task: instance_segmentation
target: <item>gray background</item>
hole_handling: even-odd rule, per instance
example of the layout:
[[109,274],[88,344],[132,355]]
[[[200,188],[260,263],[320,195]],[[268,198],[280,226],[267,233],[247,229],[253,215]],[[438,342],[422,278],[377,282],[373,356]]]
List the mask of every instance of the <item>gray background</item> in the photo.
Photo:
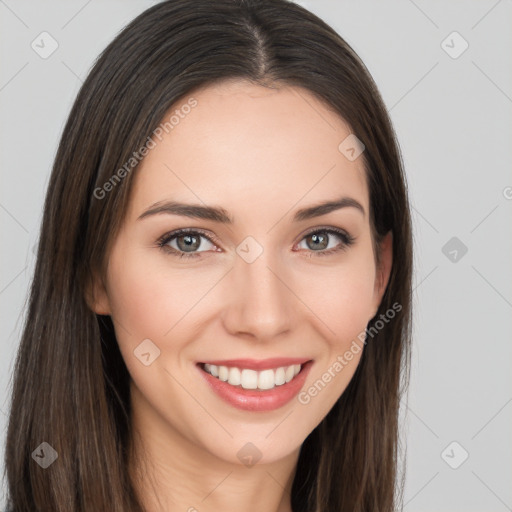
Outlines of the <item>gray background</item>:
[[[511,0],[448,1],[404,0],[398,1],[312,0],[301,3],[332,25],[362,58],[378,84],[395,127],[402,148],[412,201],[415,240],[415,317],[412,379],[407,406],[403,403],[404,425],[403,434],[407,444],[406,486],[404,501],[406,511],[512,511],[512,388],[511,384],[512,236],[512,124],[512,4]],[[1,152],[0,222],[2,231],[0,290],[1,337],[0,426],[5,437],[10,379],[27,292],[34,265],[34,254],[45,191],[61,130],[80,85],[97,55],[124,25],[155,2],[139,0],[46,1],[0,0],[1,66],[0,70]],[[44,59],[30,47],[45,30],[59,43],[56,52]]]

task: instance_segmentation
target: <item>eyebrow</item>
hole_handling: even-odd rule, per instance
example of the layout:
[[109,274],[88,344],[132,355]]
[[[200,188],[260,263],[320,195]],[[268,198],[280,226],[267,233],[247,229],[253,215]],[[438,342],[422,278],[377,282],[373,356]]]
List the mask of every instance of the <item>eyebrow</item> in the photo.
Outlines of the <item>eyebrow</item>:
[[[201,219],[210,220],[225,224],[234,224],[233,219],[225,209],[220,207],[189,204],[172,201],[162,201],[154,204],[142,213],[137,219],[140,220],[158,214],[169,214]],[[299,222],[321,216],[340,209],[352,207],[358,210],[365,216],[365,208],[356,200],[349,197],[342,197],[335,200],[320,203],[316,205],[301,209],[296,212],[293,218],[293,222]]]

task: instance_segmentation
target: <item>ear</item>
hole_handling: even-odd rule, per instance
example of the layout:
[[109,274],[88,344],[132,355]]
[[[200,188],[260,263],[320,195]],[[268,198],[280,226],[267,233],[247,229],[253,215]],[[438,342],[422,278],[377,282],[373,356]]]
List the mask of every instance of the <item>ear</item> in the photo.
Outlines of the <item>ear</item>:
[[372,319],[377,312],[388,284],[393,260],[393,235],[390,230],[384,237],[380,243],[379,247],[380,251],[380,263],[376,271],[374,291],[373,302],[373,312]]
[[111,311],[106,287],[101,277],[94,273],[93,273],[85,294],[87,304],[92,311],[99,315],[111,315]]

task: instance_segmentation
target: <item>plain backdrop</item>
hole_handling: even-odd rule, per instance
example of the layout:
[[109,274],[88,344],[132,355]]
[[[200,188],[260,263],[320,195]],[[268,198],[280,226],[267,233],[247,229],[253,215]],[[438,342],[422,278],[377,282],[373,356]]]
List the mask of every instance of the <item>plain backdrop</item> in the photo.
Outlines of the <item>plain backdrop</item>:
[[[313,0],[301,3],[336,29],[362,58],[379,87],[397,133],[405,163],[413,212],[415,253],[414,294],[414,344],[411,386],[407,403],[403,402],[403,434],[407,447],[405,511],[468,512],[500,512],[512,509],[512,402],[511,370],[512,352],[512,148],[512,2],[508,0],[412,1]],[[34,252],[49,175],[62,128],[78,90],[96,56],[131,19],[156,2],[147,0],[80,0],[54,1],[0,0],[0,66],[1,155],[0,220],[2,237],[0,270],[1,357],[0,362],[0,424],[3,456],[11,371],[19,340],[25,301],[34,266]],[[43,37],[59,47],[45,58],[32,48]]]

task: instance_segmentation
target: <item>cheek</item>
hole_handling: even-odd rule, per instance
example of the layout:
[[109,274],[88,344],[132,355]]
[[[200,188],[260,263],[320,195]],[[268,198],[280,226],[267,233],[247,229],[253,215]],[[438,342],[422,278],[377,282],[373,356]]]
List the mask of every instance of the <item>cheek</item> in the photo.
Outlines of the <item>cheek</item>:
[[[118,340],[120,344],[129,342],[134,345],[147,338],[163,343],[170,338],[169,333],[173,328],[175,332],[185,327],[189,318],[200,309],[199,304],[208,291],[219,279],[219,272],[198,269],[193,271],[186,268],[169,270],[170,264],[165,255],[149,254],[147,248],[136,249],[127,247],[124,251],[120,243],[119,249],[113,251],[110,258],[108,278],[109,286],[108,294],[113,320],[120,326]],[[173,336],[173,345],[178,340]]]
[[331,344],[343,346],[364,330],[373,313],[373,305],[375,270],[373,259],[366,254],[358,254],[354,253],[340,265],[318,268],[300,274],[308,277],[301,277],[299,296],[303,297],[306,304],[324,325],[324,331]]
[[147,327],[152,326],[156,329],[155,321],[158,317],[158,309],[160,301],[154,294],[159,292],[154,288],[154,283],[144,266],[137,264],[137,259],[129,256],[123,259],[112,258],[110,263],[109,282],[109,298],[113,319],[124,327],[124,330],[135,336],[141,334],[146,337],[151,337],[151,332],[142,332]]
[[323,342],[318,351],[318,361],[305,386],[297,398],[299,403],[307,409],[308,427],[312,430],[331,409],[350,383],[360,361],[364,348],[365,331],[372,314],[372,302],[374,287],[375,268],[372,258],[361,255],[346,264],[329,269],[329,274],[321,274],[317,271],[308,279],[309,301],[308,306],[314,311],[316,318],[316,330],[324,333]]
[[109,288],[108,293],[110,306],[119,344],[122,350],[132,349],[145,339],[158,340],[172,325],[174,319],[169,316],[169,312],[179,310],[177,303],[179,294],[172,288],[170,283],[165,283],[160,272],[148,263],[142,251],[131,249],[123,250],[121,242],[113,251],[109,261],[108,278]]
[[[158,397],[166,397],[172,389],[174,396],[180,396],[182,392],[165,371],[174,368],[178,358],[186,344],[187,337],[182,332],[187,329],[187,313],[206,291],[190,282],[185,284],[179,276],[165,270],[165,258],[149,260],[147,249],[139,250],[132,247],[131,250],[114,250],[110,257],[108,278],[109,288],[108,295],[119,348],[129,372],[136,386],[151,403]],[[138,355],[149,352],[153,362],[147,367]],[[158,408],[156,401],[153,405]]]

